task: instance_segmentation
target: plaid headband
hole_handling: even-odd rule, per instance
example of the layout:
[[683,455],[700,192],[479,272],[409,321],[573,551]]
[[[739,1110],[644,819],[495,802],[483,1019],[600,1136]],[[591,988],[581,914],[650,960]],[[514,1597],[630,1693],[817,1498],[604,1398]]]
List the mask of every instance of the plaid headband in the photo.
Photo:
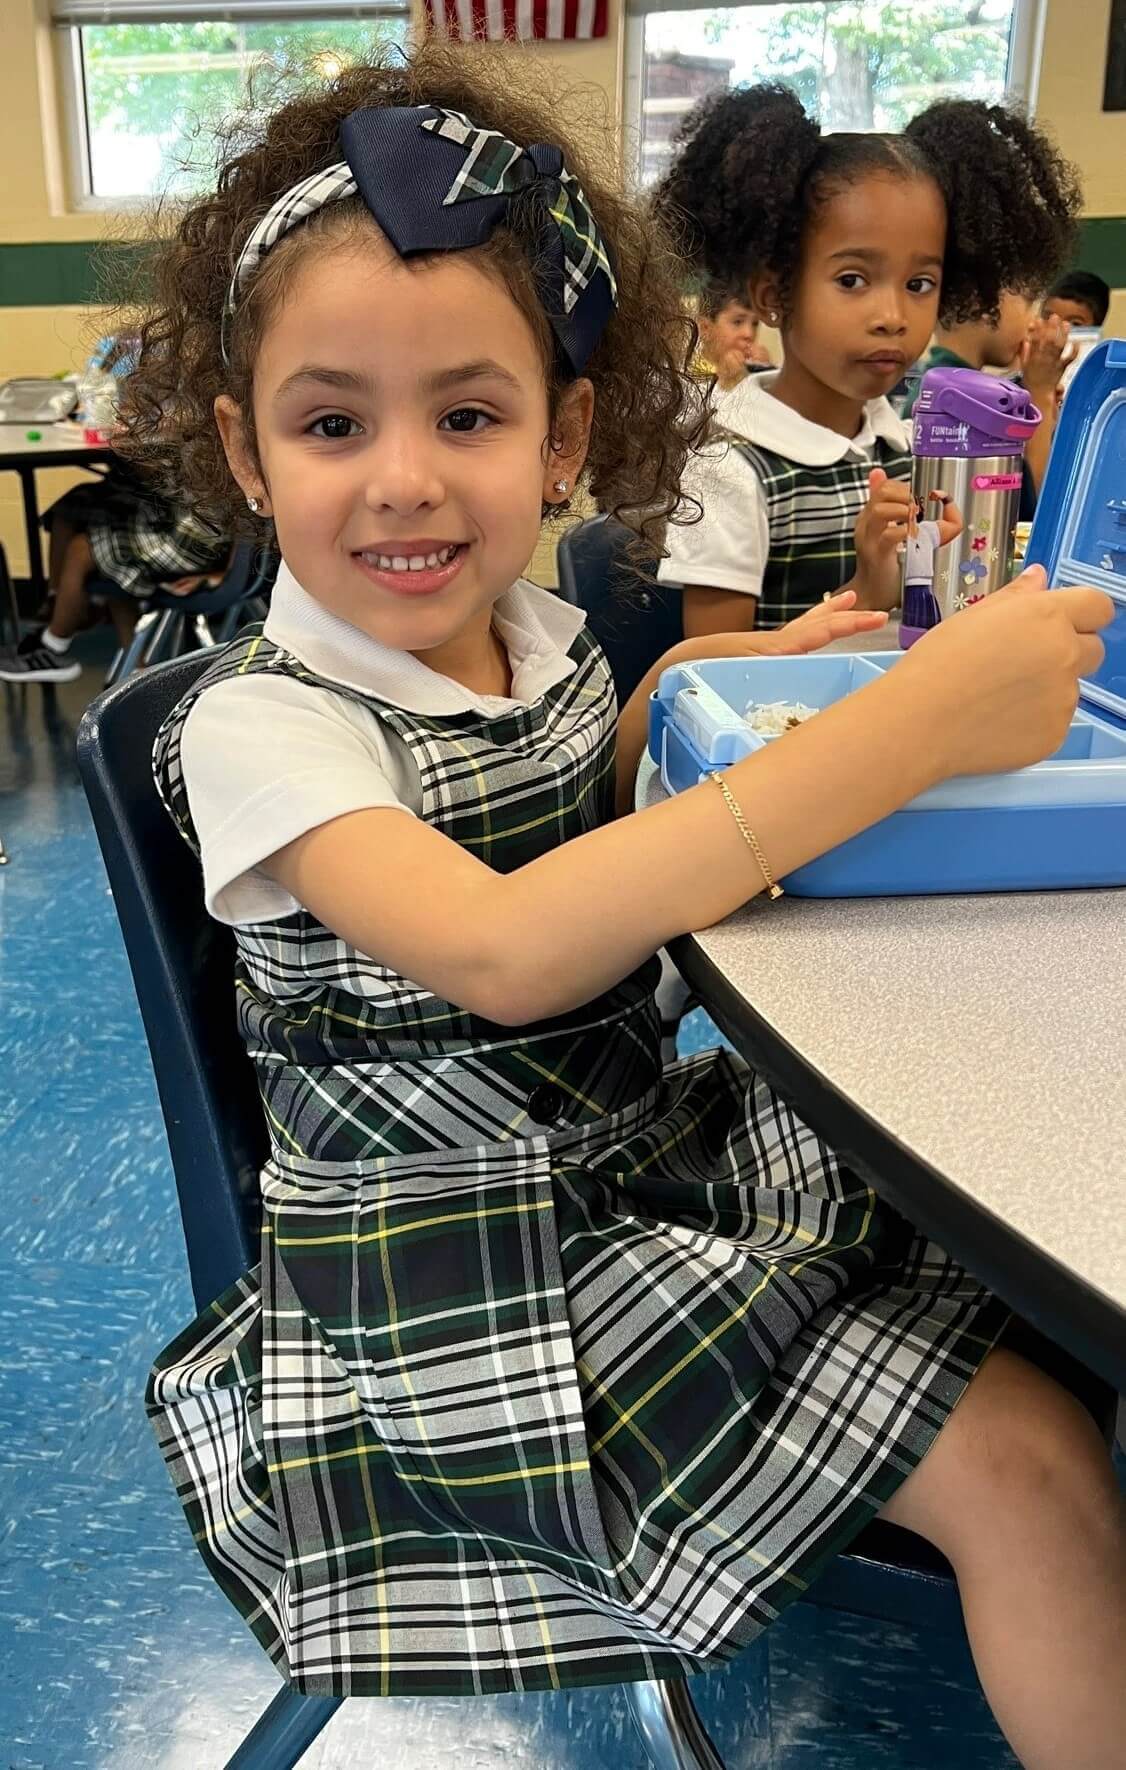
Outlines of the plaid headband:
[[302,180],[278,199],[250,234],[236,262],[223,313],[221,343],[225,363],[230,323],[245,287],[267,253],[287,233],[326,205],[358,194],[400,257],[481,246],[504,220],[514,195],[528,193],[542,205],[543,221],[536,274],[544,306],[566,366],[574,376],[581,374],[616,303],[617,287],[611,260],[579,183],[566,171],[558,147],[535,145],[523,149],[493,130],[478,128],[459,113],[433,107],[398,107],[360,110],[346,118],[339,133],[343,160]]

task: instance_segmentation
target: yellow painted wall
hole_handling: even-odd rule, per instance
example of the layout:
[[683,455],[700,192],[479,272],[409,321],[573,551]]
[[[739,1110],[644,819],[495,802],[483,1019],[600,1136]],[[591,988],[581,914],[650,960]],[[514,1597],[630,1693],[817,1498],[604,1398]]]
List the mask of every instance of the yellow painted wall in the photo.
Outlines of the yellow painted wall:
[[[4,26],[0,73],[0,163],[6,171],[0,209],[0,241],[68,241],[128,234],[128,217],[72,209],[57,114],[56,41],[48,23],[50,0],[0,0]],[[1106,115],[1100,111],[1110,0],[1048,0],[1037,114],[1052,127],[1064,151],[1080,165],[1090,215],[1126,215],[1126,114]],[[0,379],[15,374],[64,371],[81,366],[89,336],[98,334],[97,314],[90,309],[56,307],[0,309]],[[571,80],[597,87],[620,114],[624,49],[622,0],[611,0],[611,30],[603,41],[538,47],[526,51]],[[16,480],[0,474],[0,532],[17,573],[26,567]],[[1117,292],[1110,319],[1113,329],[1126,335],[1126,290]],[[43,474],[41,503],[70,481],[65,474]],[[547,580],[553,573],[553,549],[548,545],[538,556],[536,570]]]
[[[1062,151],[1079,166],[1083,177],[1086,213],[1091,216],[1121,216],[1126,214],[1126,112],[1105,112],[1101,109],[1111,6],[1111,0],[1048,0],[1036,111],[1038,120],[1051,129]],[[1107,330],[1118,335],[1126,335],[1126,290],[1115,290]]]

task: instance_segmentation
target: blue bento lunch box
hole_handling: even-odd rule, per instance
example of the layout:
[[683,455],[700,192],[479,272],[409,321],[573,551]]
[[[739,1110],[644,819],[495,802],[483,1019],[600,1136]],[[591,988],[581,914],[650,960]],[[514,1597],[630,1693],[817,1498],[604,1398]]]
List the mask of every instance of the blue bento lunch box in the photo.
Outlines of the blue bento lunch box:
[[[819,897],[932,894],[1126,885],[1126,341],[1112,340],[1092,352],[1077,373],[1065,401],[1026,557],[1045,566],[1052,587],[1093,583],[1113,597],[1116,617],[1104,636],[1106,660],[1083,688],[1079,707],[1062,747],[1046,761],[1012,773],[950,780],[789,876],[784,883],[791,894]],[[897,665],[900,653],[716,659],[665,671],[650,705],[649,750],[668,792],[679,792],[778,739],[753,733],[743,716],[750,703],[801,702],[821,710]]]

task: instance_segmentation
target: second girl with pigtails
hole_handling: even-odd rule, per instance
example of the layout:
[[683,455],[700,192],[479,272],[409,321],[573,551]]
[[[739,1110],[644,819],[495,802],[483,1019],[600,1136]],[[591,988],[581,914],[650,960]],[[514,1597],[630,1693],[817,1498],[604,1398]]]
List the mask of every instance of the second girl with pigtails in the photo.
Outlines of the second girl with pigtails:
[[741,290],[754,315],[779,329],[784,353],[781,368],[743,381],[716,403],[716,444],[693,461],[684,486],[704,510],[699,524],[672,528],[660,576],[683,587],[684,632],[692,637],[750,627],[776,628],[842,587],[856,592],[858,608],[893,609],[900,599],[900,555],[909,536],[909,429],[886,397],[923,354],[937,325],[995,313],[1008,293],[1041,291],[1069,259],[1082,200],[1077,178],[1042,132],[1011,111],[973,101],[943,100],[916,117],[901,134],[823,133],[785,86],[762,85],[716,93],[690,114],[657,200],[705,274]]

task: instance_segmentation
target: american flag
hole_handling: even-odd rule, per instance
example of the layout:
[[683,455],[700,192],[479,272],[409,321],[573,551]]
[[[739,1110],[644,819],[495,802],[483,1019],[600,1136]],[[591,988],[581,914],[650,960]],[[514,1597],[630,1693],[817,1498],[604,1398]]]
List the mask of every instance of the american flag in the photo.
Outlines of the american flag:
[[437,34],[460,40],[559,40],[586,39],[605,36],[607,29],[607,0],[426,0],[426,11]]

